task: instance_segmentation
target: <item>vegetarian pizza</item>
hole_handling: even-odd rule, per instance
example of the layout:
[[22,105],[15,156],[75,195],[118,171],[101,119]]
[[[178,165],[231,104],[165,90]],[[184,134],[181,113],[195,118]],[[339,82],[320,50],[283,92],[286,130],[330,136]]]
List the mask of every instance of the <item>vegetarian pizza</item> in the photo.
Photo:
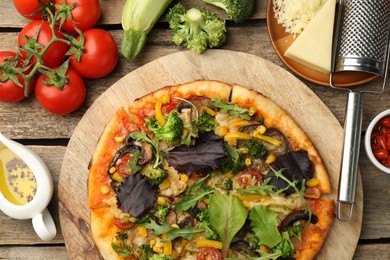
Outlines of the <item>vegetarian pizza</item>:
[[232,85],[217,81],[200,80],[179,85],[165,87],[136,100],[126,108],[120,108],[105,128],[97,143],[89,169],[88,187],[92,237],[103,258],[110,259],[313,259],[321,249],[334,218],[334,200],[321,199],[321,195],[332,192],[329,177],[320,155],[306,134],[283,109],[262,94],[236,84]]

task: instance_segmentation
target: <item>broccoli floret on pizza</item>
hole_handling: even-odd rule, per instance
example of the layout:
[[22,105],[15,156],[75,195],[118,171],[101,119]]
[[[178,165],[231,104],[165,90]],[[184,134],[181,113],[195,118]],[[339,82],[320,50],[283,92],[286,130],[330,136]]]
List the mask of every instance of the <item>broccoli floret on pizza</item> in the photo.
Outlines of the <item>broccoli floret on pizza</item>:
[[144,170],[143,174],[146,176],[149,183],[155,186],[160,184],[167,176],[167,172],[166,171],[159,167],[153,167],[153,165],[148,165]]
[[182,135],[182,130],[183,126],[182,121],[177,112],[173,111],[174,112],[169,113],[166,117],[162,126],[155,117],[150,117],[145,119],[146,125],[150,131],[154,133],[156,139],[168,142],[170,144],[174,143],[180,140]]

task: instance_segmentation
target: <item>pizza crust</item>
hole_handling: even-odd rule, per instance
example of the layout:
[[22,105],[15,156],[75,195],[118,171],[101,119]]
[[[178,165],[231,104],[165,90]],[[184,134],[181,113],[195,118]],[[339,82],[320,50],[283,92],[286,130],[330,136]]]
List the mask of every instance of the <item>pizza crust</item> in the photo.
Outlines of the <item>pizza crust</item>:
[[308,152],[309,157],[313,163],[314,167],[314,177],[320,181],[318,186],[321,194],[327,194],[331,192],[331,186],[329,176],[321,157],[314,145],[306,134],[290,116],[289,114],[271,100],[258,92],[244,87],[237,84],[233,85],[231,97],[231,102],[238,104],[240,106],[248,108],[254,106],[264,118],[264,125],[268,128],[274,128],[280,131],[288,139],[294,150],[302,149]]
[[125,111],[124,108],[120,108],[110,122],[106,126],[98,141],[89,167],[88,190],[89,195],[88,199],[90,208],[95,208],[107,206],[104,200],[108,199],[115,195],[110,186],[110,179],[107,172],[109,165],[115,154],[119,150],[121,143],[116,141],[114,137],[126,138],[129,133],[138,130],[138,127],[134,124],[129,116]]

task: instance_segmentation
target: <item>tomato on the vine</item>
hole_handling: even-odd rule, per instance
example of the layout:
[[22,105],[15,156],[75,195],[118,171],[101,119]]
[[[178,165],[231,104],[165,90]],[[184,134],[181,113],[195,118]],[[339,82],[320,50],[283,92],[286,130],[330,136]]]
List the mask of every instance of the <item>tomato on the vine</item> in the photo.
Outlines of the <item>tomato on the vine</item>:
[[[61,27],[64,31],[76,34],[75,26],[78,30],[84,31],[90,29],[96,25],[100,17],[100,5],[99,0],[66,0],[66,5],[70,5],[75,3],[74,9],[71,9],[70,13],[72,17],[71,20],[68,16],[62,23]],[[55,0],[56,7],[56,11],[57,11],[63,0]]]
[[222,259],[222,255],[220,251],[218,249],[211,247],[202,247],[204,248],[200,248],[197,254],[197,260],[204,260],[208,259],[213,260],[220,260]]
[[42,19],[42,5],[43,5],[49,1],[50,0],[13,0],[13,3],[17,11],[23,16],[28,19],[33,20],[38,20]]
[[[29,39],[33,39],[37,31],[39,30],[38,36],[36,42],[42,45],[40,48],[35,47],[36,51],[40,52],[42,51],[42,47],[47,46],[53,37],[52,31],[49,22],[42,20],[36,20],[38,21],[33,21],[25,26],[19,34],[18,37],[18,44],[20,51],[20,53],[25,60],[27,57],[27,52],[20,46],[27,44],[26,35]],[[70,46],[66,43],[57,41],[51,45],[43,55],[42,59],[45,65],[51,68],[58,66],[62,63],[67,52]],[[56,37],[62,39],[66,39],[64,35],[60,33],[58,27],[55,27],[54,29]],[[33,57],[31,61],[35,62],[35,57]],[[36,43],[31,45],[36,46]]]
[[54,85],[46,85],[44,82],[48,81],[49,78],[44,74],[40,75],[36,83],[35,90],[35,94],[38,101],[43,108],[52,113],[62,115],[70,113],[74,111],[81,106],[85,99],[86,95],[86,87],[83,79],[77,72],[70,68],[69,67],[65,75],[69,80],[62,89],[60,89]]
[[[10,79],[5,80],[4,82],[0,81],[0,102],[11,102],[9,103],[17,102],[22,100],[26,97],[24,94],[25,81],[21,75],[17,75],[18,81],[23,87],[19,86]],[[18,55],[14,52],[10,51],[0,51],[0,65],[3,65],[6,60],[11,60],[9,59],[14,58]],[[29,94],[33,90],[35,82],[35,77],[32,77],[30,81]],[[16,68],[21,68],[21,61],[16,63]],[[4,75],[0,69],[0,79]],[[12,63],[8,65],[13,66]],[[5,70],[4,73],[8,73]],[[3,69],[6,70],[6,68]]]
[[[117,63],[118,59],[118,49],[116,43],[111,34],[101,29],[94,28],[84,32],[83,34],[85,38],[84,46],[84,50],[79,57],[79,61],[77,60],[79,53],[75,50],[73,46],[70,48],[70,52],[75,51],[70,57],[70,63],[73,68],[81,75],[87,78],[99,78],[104,76],[110,73],[115,67]],[[77,39],[79,41],[80,39],[80,35]]]

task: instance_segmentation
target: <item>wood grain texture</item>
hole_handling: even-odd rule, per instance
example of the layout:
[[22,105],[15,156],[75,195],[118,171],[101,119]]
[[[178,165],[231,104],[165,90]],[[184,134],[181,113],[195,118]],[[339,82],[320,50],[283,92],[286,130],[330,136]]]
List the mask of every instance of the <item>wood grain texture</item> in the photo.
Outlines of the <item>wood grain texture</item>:
[[[337,180],[342,140],[342,128],[334,116],[320,99],[301,82],[285,70],[267,61],[256,56],[238,52],[215,50],[200,56],[189,52],[181,52],[158,59],[143,66],[129,74],[117,82],[99,97],[92,106],[88,109],[76,128],[71,138],[65,155],[59,183],[60,215],[61,225],[70,258],[91,255],[96,251],[91,251],[92,242],[87,231],[89,224],[89,213],[87,205],[87,193],[88,165],[97,140],[105,125],[109,121],[120,106],[125,106],[135,99],[163,86],[183,83],[198,79],[213,79],[231,83],[237,83],[257,90],[269,97],[287,111],[308,134],[320,152],[330,173],[332,183],[333,193],[328,196],[336,200]],[[351,222],[345,223],[335,221],[320,257],[324,258],[335,257],[339,259],[350,259],[353,255],[361,229],[363,205],[363,199],[361,179],[359,177],[354,214]],[[341,243],[340,233],[345,234]],[[326,131],[321,125],[328,125]],[[301,105],[297,107],[297,99]]]
[[[100,0],[101,11],[102,10],[100,19],[98,25],[121,25],[121,15],[125,0]],[[0,27],[7,28],[21,28],[31,21],[18,14],[11,0],[4,0],[0,2],[0,14],[2,17],[0,20]],[[228,19],[228,17],[222,9],[206,4],[201,1],[187,0],[182,0],[183,5],[188,8],[191,7],[204,7],[213,12],[216,12],[221,18]],[[258,0],[256,6],[255,11],[251,19],[264,19],[265,17],[266,3],[268,2],[265,0]],[[166,22],[165,16],[163,15],[160,20],[160,22]]]

